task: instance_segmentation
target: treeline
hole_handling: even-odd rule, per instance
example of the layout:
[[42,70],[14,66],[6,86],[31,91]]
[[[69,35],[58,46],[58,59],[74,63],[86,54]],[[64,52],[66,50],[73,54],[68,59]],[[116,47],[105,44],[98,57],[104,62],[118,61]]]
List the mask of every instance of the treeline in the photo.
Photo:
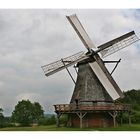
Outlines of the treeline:
[[[28,100],[21,100],[23,101],[19,101],[15,107],[15,108],[12,113],[12,116],[10,117],[4,117],[2,108],[0,108],[0,127],[5,127],[20,126],[24,126],[43,125],[49,125],[56,124],[56,117],[54,114],[50,115],[45,115],[42,106],[37,102],[35,102],[33,103]],[[124,92],[125,97],[122,99],[118,100],[119,103],[128,104],[130,104],[132,108],[131,117],[132,123],[140,123],[140,90],[133,90],[135,89]],[[62,115],[60,118],[60,124],[66,125],[67,120],[67,116],[66,115]],[[122,115],[123,121],[124,123],[128,123],[128,113],[123,113],[123,117]],[[118,121],[120,121],[120,119],[118,116]]]
[[[125,92],[124,93],[125,97],[124,98],[119,100],[118,102],[120,102],[124,104],[130,104],[132,109],[131,115],[131,119],[132,123],[140,123],[140,90],[138,90],[132,89],[134,90],[129,90]],[[128,113],[124,113],[123,116],[123,122],[126,123],[128,122]]]
[[[22,126],[27,126],[44,125],[49,125],[56,124],[56,116],[53,114],[49,115],[45,115],[42,106],[37,102],[32,103],[31,101],[27,100],[21,100],[23,101],[19,101],[15,107],[15,108],[12,113],[12,116],[10,117],[4,117],[3,113],[3,109],[1,107],[0,110],[0,125],[1,129],[3,127]],[[60,124],[65,124],[66,122],[66,116],[62,116],[60,120]]]

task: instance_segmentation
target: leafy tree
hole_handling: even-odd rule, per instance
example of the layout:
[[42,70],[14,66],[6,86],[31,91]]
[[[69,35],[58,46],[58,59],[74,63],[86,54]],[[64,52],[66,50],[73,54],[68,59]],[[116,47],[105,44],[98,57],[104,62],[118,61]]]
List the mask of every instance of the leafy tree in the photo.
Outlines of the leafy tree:
[[[129,104],[131,105],[132,110],[131,115],[131,119],[132,123],[140,123],[140,90],[131,89],[133,90],[129,90],[125,92],[124,93],[125,97],[124,98],[119,100],[120,103]],[[123,116],[123,118],[124,123],[127,119],[128,121],[128,113],[123,113],[123,114],[122,118]]]
[[4,109],[0,108],[0,117],[3,116],[3,110]]
[[14,122],[18,122],[19,123],[23,126],[28,126],[34,122],[37,122],[41,116],[42,117],[44,114],[44,112],[40,104],[36,102],[34,103],[32,103],[28,100],[21,100],[23,101],[19,101],[17,105],[16,104],[15,109],[12,113],[12,119]]
[[0,109],[0,127],[3,127],[4,121],[3,109],[1,107]]
[[38,102],[34,102],[36,103],[33,103],[34,110],[34,114],[35,118],[33,119],[36,119],[38,122],[39,118],[40,118],[44,116],[44,112],[41,106]]

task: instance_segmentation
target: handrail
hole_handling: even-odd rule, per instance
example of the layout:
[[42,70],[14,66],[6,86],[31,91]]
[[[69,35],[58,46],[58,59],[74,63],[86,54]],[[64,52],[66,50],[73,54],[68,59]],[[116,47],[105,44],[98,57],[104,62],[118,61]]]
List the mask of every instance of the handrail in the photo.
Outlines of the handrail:
[[55,109],[55,111],[67,111],[82,110],[87,110],[89,111],[94,110],[129,110],[131,109],[131,105],[129,104],[120,104],[106,105],[80,105],[76,106],[75,104],[56,104],[58,105],[54,105]]

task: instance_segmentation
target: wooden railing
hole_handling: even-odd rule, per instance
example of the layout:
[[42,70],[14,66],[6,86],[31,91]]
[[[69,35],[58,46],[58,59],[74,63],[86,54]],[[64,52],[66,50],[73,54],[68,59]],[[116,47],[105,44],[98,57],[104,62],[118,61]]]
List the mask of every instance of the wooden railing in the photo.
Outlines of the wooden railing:
[[103,110],[113,110],[120,111],[124,110],[125,111],[129,111],[131,108],[131,106],[127,104],[128,105],[124,104],[120,104],[106,105],[79,105],[77,106],[73,104],[56,104],[58,105],[54,105],[55,109],[55,111],[62,112],[68,112],[80,110],[83,111],[87,110],[85,111],[89,111],[100,110],[98,111]]

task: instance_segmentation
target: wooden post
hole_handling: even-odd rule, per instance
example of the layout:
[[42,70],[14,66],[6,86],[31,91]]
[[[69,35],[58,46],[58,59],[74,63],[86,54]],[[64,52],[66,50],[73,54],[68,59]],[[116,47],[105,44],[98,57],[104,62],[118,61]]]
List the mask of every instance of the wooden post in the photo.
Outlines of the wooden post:
[[72,126],[71,119],[71,115],[72,114],[68,115],[68,119],[67,126],[70,127]]
[[128,112],[129,118],[129,125],[131,125],[131,112],[130,111]]
[[60,125],[59,118],[60,120],[61,113],[57,113],[57,117],[56,122],[57,127],[61,126]]
[[113,124],[115,128],[116,126],[116,121],[117,111],[113,111],[113,113],[109,112],[108,112],[113,118]]
[[65,67],[73,82],[74,82],[75,85],[76,83],[70,72],[66,66],[65,65],[65,63],[62,58],[61,60]]
[[82,117],[80,117],[80,128],[83,128],[83,124]]
[[117,117],[113,116],[113,122],[115,128],[116,126],[116,118]]
[[80,113],[76,113],[78,116],[80,120],[80,128],[83,128],[83,118],[87,113],[86,111],[83,115],[80,111]]
[[122,119],[123,115],[122,111],[121,110],[120,118],[120,122],[121,126],[123,123],[123,117]]

